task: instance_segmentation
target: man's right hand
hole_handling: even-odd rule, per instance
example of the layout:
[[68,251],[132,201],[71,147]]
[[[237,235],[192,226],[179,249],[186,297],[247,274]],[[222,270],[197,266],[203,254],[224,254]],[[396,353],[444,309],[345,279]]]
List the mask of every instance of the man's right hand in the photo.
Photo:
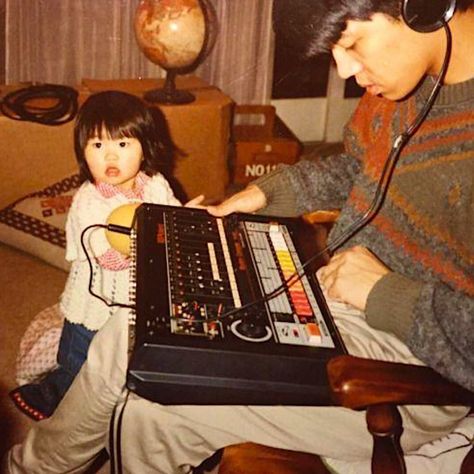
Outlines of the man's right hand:
[[218,205],[205,206],[209,213],[217,217],[225,216],[234,212],[239,212],[252,213],[266,206],[267,203],[265,195],[261,189],[254,185],[250,185],[242,191],[235,194]]

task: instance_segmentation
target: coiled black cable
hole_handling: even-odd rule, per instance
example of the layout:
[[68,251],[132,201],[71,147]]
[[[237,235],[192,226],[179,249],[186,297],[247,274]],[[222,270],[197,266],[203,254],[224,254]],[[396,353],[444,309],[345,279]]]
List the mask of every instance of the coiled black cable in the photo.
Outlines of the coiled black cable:
[[[4,96],[1,101],[0,106],[2,112],[5,116],[14,120],[27,121],[54,126],[63,124],[73,119],[77,113],[78,107],[78,92],[73,88],[68,86],[51,84],[44,84],[42,85],[35,85],[13,91]],[[42,98],[54,99],[51,105],[43,106],[33,103],[33,99],[44,99]]]

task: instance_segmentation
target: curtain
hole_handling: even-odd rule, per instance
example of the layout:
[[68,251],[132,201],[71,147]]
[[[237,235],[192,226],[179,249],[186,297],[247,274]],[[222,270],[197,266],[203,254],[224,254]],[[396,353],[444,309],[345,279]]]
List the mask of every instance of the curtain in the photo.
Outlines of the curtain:
[[213,51],[209,59],[199,69],[201,75],[211,83],[215,84],[240,103],[269,103],[271,96],[271,89],[273,73],[273,62],[274,40],[271,20],[272,0],[213,0],[217,13],[220,31]]
[[[135,40],[133,29],[133,19],[138,0],[5,0],[5,78],[7,83],[30,82],[42,82],[75,85],[84,78],[109,79],[147,77],[163,77],[165,72],[145,58]],[[273,58],[273,39],[271,27],[271,10],[272,0],[213,0],[219,21],[219,34],[213,51],[195,73],[220,88],[237,102],[264,103],[270,101]]]

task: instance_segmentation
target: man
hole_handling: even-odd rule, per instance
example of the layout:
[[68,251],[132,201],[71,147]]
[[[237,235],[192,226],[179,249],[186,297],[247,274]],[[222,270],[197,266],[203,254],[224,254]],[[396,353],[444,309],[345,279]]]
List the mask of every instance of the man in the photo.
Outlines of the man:
[[[473,334],[470,320],[474,312],[474,227],[473,223],[474,121],[474,0],[461,0],[450,23],[453,39],[453,53],[441,92],[427,119],[403,151],[386,198],[378,215],[339,249],[318,275],[330,298],[341,300],[362,311],[335,318],[350,354],[411,363],[425,363],[472,390],[474,386]],[[312,55],[326,49],[331,50],[342,78],[353,75],[367,91],[347,129],[344,154],[319,161],[302,161],[293,167],[282,167],[209,211],[217,216],[239,211],[296,214],[318,208],[342,208],[341,217],[329,237],[333,242],[370,206],[384,162],[396,137],[405,131],[424,104],[442,64],[446,48],[444,29],[422,34],[411,29],[401,17],[399,0],[380,1],[370,0],[283,0],[276,2],[276,24],[290,35],[294,28],[301,44],[309,45]],[[130,395],[122,416],[121,453],[125,473],[176,473],[198,464],[220,447],[246,441],[319,454],[326,457],[349,460],[369,459],[372,444],[366,428],[364,414],[337,407],[312,407],[162,406]],[[34,426],[23,444],[12,449],[5,463],[9,473],[82,472],[104,445],[115,406],[123,400],[127,357],[127,323],[119,313],[99,332],[93,342],[86,363],[53,417]],[[467,412],[461,408],[412,407],[403,409],[405,431],[401,443],[409,451],[450,431]]]

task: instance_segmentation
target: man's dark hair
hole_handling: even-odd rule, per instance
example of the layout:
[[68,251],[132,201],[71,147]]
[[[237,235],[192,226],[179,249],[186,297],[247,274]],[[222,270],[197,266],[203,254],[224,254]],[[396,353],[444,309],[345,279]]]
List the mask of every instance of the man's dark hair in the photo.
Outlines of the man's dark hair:
[[[375,13],[383,13],[395,19],[400,18],[401,12],[401,0],[274,0],[273,15],[274,29],[284,43],[298,54],[305,57],[311,57],[323,52],[329,52],[331,48],[339,39],[346,26],[347,20],[368,20]],[[464,11],[474,6],[474,0],[457,0],[457,10]]]

